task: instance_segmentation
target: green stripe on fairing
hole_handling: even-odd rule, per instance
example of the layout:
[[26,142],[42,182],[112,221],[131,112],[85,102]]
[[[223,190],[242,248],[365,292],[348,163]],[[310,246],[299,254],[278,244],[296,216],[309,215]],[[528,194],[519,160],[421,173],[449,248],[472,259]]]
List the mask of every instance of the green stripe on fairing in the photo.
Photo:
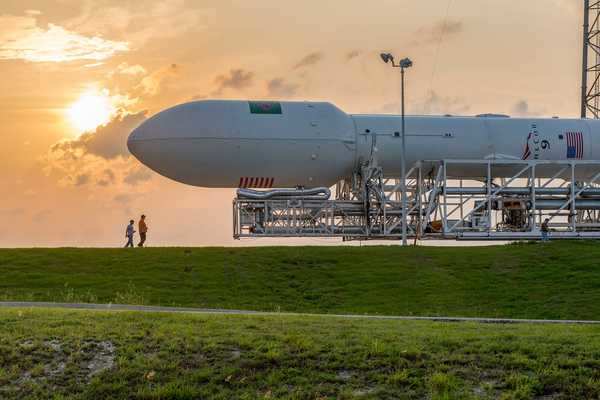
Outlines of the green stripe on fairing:
[[282,110],[280,102],[265,102],[249,101],[250,112],[253,114],[282,114]]

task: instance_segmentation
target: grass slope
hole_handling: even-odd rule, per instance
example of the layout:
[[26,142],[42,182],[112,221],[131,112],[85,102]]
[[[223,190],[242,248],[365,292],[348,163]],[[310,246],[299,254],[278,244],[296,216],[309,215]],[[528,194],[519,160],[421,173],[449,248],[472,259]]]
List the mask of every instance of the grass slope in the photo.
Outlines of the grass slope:
[[0,310],[0,399],[50,398],[59,399],[252,399],[256,398],[307,399],[351,398],[404,399],[591,399],[600,397],[600,337],[596,326],[544,325],[504,325],[351,319],[320,317],[197,315],[70,311],[58,310]]
[[600,319],[600,245],[596,242],[577,241],[545,244],[524,244],[487,247],[361,247],[190,248],[102,249],[0,249],[0,300],[75,301],[232,308],[254,310],[329,313],[360,313],[402,315],[433,315],[572,319]]

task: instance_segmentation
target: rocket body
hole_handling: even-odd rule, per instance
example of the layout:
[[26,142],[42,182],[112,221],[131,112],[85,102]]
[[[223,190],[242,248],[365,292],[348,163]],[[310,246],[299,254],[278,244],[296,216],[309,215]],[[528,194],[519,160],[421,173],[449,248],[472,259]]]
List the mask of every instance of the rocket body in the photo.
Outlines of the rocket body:
[[[331,186],[340,180],[351,177],[353,171],[375,151],[378,163],[387,177],[400,177],[402,151],[401,117],[393,115],[348,115],[332,104],[325,102],[266,102],[209,100],[181,104],[154,115],[133,131],[128,140],[129,151],[143,163],[160,174],[180,182],[196,186],[228,188],[240,187],[273,188]],[[503,116],[486,115],[474,117],[436,116],[406,116],[406,166],[424,160],[472,160],[493,159],[516,160],[600,160],[600,120],[510,118]],[[479,166],[467,166],[451,171],[454,176],[466,179],[482,177],[484,173]],[[498,174],[515,172],[506,170]]]

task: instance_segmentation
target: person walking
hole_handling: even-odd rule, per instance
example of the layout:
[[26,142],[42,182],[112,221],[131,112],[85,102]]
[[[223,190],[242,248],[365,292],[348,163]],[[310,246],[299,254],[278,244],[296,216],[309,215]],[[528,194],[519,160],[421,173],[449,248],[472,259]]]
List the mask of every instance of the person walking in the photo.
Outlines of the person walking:
[[134,247],[134,242],[133,240],[135,231],[134,228],[134,220],[130,220],[129,223],[126,228],[126,237],[128,240],[125,246],[125,248],[130,247]]
[[138,247],[144,247],[144,244],[146,240],[146,236],[148,229],[147,225],[145,221],[146,216],[142,214],[140,220],[138,224],[140,238],[140,242],[138,243]]
[[542,242],[547,242],[549,239],[548,235],[549,229],[548,225],[549,221],[549,220],[547,217],[541,225]]

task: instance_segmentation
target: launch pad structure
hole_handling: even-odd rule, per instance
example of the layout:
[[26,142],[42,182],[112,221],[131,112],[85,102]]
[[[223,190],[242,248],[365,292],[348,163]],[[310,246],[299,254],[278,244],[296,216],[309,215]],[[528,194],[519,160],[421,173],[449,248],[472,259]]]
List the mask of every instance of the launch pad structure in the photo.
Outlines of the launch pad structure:
[[[600,239],[600,161],[567,160],[561,161],[521,160],[491,160],[454,160],[420,161],[407,170],[407,233],[411,239],[498,240],[536,240],[541,238],[541,226],[544,219],[549,219],[550,239]],[[321,188],[320,196],[300,190],[295,193],[260,192],[264,198],[249,198],[241,191],[233,202],[233,229],[235,238],[255,237],[340,237],[346,240],[375,240],[400,239],[402,234],[402,205],[399,179],[387,179],[375,160],[370,160],[350,180],[338,182],[332,199],[327,198],[328,188]],[[460,179],[460,173],[466,169],[480,171],[481,176],[473,179]],[[581,181],[575,177],[587,177]]]
[[[340,237],[346,240],[366,240],[401,239],[403,226],[411,239],[499,240],[540,240],[542,224],[547,218],[551,239],[575,239],[579,238],[600,239],[600,162],[571,159],[557,161],[497,159],[469,160],[451,159],[416,162],[406,173],[406,218],[403,223],[402,190],[402,179],[388,179],[372,154],[371,159],[362,165],[349,181],[337,182],[333,200],[327,187],[308,193],[304,190],[263,192],[239,191],[233,202],[233,226],[234,238],[256,237]],[[583,48],[581,98],[581,118],[600,118],[600,0],[584,0]],[[467,179],[459,171],[480,171],[478,176]]]

